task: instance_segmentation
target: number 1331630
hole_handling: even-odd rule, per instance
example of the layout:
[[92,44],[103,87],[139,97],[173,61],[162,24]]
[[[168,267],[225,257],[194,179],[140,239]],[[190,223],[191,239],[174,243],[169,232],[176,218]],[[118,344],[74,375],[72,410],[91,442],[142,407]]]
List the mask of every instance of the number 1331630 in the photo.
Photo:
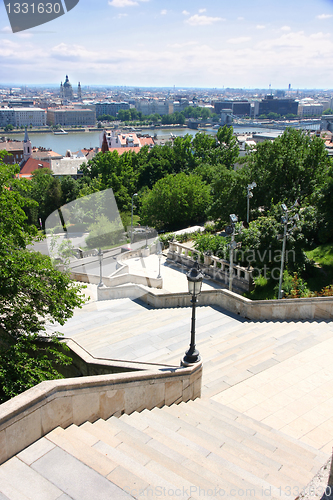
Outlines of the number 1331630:
[[40,2],[26,3],[21,3],[15,2],[17,3],[7,3],[6,6],[8,14],[60,14],[62,10],[62,7],[60,3],[44,3]]

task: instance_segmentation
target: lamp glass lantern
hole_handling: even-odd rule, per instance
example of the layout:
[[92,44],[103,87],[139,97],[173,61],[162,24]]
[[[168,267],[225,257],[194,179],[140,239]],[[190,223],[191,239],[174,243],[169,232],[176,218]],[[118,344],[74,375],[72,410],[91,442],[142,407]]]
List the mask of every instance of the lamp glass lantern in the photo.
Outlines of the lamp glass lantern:
[[201,273],[200,272],[198,273],[196,269],[192,268],[190,272],[187,274],[188,284],[188,291],[190,295],[197,297],[201,292],[202,284],[202,280],[203,278]]

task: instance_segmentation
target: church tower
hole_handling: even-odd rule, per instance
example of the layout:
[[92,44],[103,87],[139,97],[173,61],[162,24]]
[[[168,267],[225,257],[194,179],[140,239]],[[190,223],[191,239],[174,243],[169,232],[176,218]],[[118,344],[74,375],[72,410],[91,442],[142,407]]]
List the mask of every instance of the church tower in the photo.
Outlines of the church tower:
[[31,142],[28,136],[27,128],[25,128],[25,135],[23,143],[23,160],[26,161],[31,157],[32,153],[32,147]]
[[78,85],[78,89],[77,94],[79,102],[80,101],[82,101],[82,94],[81,85],[79,81]]
[[101,147],[101,151],[103,154],[109,151],[109,146],[107,140],[106,133],[104,130],[103,139],[102,145]]

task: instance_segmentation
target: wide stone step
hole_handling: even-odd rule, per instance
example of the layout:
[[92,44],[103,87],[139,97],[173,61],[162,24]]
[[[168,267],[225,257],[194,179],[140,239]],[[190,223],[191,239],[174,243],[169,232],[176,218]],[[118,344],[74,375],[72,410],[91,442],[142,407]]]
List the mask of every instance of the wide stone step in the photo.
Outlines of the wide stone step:
[[[93,424],[87,424],[74,430],[75,437],[72,436],[72,432],[73,426],[65,431],[69,431],[71,436],[67,438],[75,444],[75,448],[70,450],[72,455],[78,457],[76,449],[80,450],[80,461],[89,466],[98,473],[103,475],[109,481],[120,488],[124,489],[126,493],[137,498],[147,496],[147,488],[152,487],[157,492],[159,488],[164,488],[168,490],[176,489],[177,485],[170,481],[170,473],[167,479],[156,472],[157,467],[161,472],[164,465],[156,464],[155,471],[152,459],[143,465],[140,460],[137,453],[133,455],[122,447],[124,440],[122,435],[115,441],[114,436],[118,431],[105,421],[100,420]],[[111,469],[106,475],[102,474],[105,472],[108,465]],[[180,498],[189,498],[185,495],[181,495]],[[153,493],[151,496],[153,499],[157,495]],[[163,476],[166,476],[168,471],[166,470]],[[149,467],[146,466],[151,462]]]
[[[220,474],[223,470],[224,477],[235,485],[239,485],[240,478],[247,482],[248,487],[254,487],[255,489],[263,487],[271,487],[276,497],[279,497],[281,492],[277,492],[273,483],[268,483],[266,479],[270,470],[263,471],[263,467],[248,463],[237,457],[227,452],[223,452],[223,440],[215,437],[184,422],[179,418],[161,411],[155,409],[150,412],[149,418],[153,419],[166,428],[171,429],[179,436],[181,440],[194,441],[196,446],[199,446],[199,450],[205,450],[209,453],[201,465],[213,473]],[[284,479],[290,484],[290,478],[285,478],[282,473],[279,479],[278,488],[282,483],[280,481]]]
[[[207,487],[207,480],[199,475],[194,473],[189,469],[181,465],[184,457],[145,434],[140,432],[136,428],[117,419],[110,419],[106,422],[101,420],[91,426],[90,432],[102,439],[95,447],[102,453],[112,454],[113,459],[119,453],[127,457],[128,463],[123,460],[121,465],[125,469],[129,466],[129,470],[149,482],[150,487],[156,490],[156,496],[159,487],[182,491],[183,488],[191,491],[192,498],[199,498],[194,494],[201,489]],[[114,436],[122,442],[113,450],[106,442],[109,435]],[[133,463],[140,464],[141,472],[138,466],[134,466]],[[213,483],[209,486],[215,487]]]
[[[236,488],[240,486],[240,480],[239,476],[234,475],[228,470],[221,469],[218,462],[214,461],[214,454],[209,449],[197,444],[195,438],[189,439],[172,430],[167,426],[150,417],[150,412],[145,411],[141,413],[134,413],[129,416],[122,416],[121,419],[129,423],[142,431],[164,446],[182,455],[182,465],[203,477],[220,489],[229,490]],[[252,489],[254,485],[242,479],[242,489]],[[164,452],[166,448],[163,448]]]
[[[168,453],[170,457],[174,455],[174,451],[176,451],[178,458],[178,463],[183,460],[181,464],[176,467],[175,472],[183,477],[183,474],[188,475],[190,471],[194,473],[191,477],[194,484],[194,488],[191,495],[196,498],[197,488],[200,488],[204,491],[211,490],[217,488],[222,491],[228,492],[232,491],[239,490],[240,494],[246,497],[246,491],[250,492],[248,497],[258,497],[263,486],[268,487],[274,492],[277,499],[280,492],[270,483],[241,467],[224,458],[220,452],[211,451],[211,441],[208,445],[206,449],[199,445],[201,453],[193,450],[193,435],[185,437],[176,433],[173,447],[169,434],[168,442],[162,446],[162,441],[158,440],[160,444],[158,445],[153,441],[149,441],[146,445],[154,446],[162,450],[164,455],[169,448]],[[141,418],[135,413],[128,417],[122,416],[119,420],[128,422],[128,427],[133,425],[132,419]],[[128,430],[134,436],[138,436],[137,431],[140,426],[137,426],[135,431]],[[164,432],[169,426],[163,418]],[[203,487],[199,487],[198,484],[199,477],[201,483],[204,479]],[[141,431],[142,439],[149,433]],[[173,463],[169,461],[169,467],[174,467]],[[214,488],[209,486],[213,481],[215,485]],[[190,450],[184,451],[187,445]],[[179,447],[180,439],[183,445]],[[184,466],[188,470],[184,473]],[[178,456],[184,453],[183,458]],[[187,454],[190,458],[185,458]]]
[[[225,415],[224,411],[216,412],[211,410],[207,413],[207,405],[190,405],[185,409],[192,417],[192,419],[197,428],[204,429],[209,433],[216,436],[221,434],[225,437],[226,441],[223,448],[228,449],[232,453],[245,453],[249,460],[253,459],[260,463],[269,464],[271,471],[277,470],[286,476],[294,478],[299,476],[302,480],[306,477],[310,480],[317,471],[320,465],[325,458],[315,450],[310,453],[308,447],[297,443],[297,447],[291,438],[287,438],[282,432],[278,435],[274,433],[272,429],[264,425],[258,425],[256,431],[251,425],[251,421],[242,418],[242,422],[238,421],[237,417],[234,419],[230,416]],[[297,459],[297,468],[295,468],[295,463]]]
[[[272,459],[259,452],[252,451],[245,445],[238,443],[238,445],[232,446],[233,442],[231,438],[225,435],[224,429],[220,430],[219,425],[211,426],[198,422],[187,417],[187,421],[176,413],[176,415],[170,413],[170,416],[178,419],[182,425],[177,432],[189,438],[195,439],[202,445],[212,450],[216,454],[223,457],[227,461],[236,465],[246,471],[264,480],[270,472],[279,472],[279,479],[275,485],[278,487],[282,484],[290,484],[291,479],[289,471],[286,470],[282,471],[282,463]],[[305,472],[302,470],[302,475],[297,473],[297,476],[293,475],[293,480],[299,487],[304,480]],[[253,458],[257,453],[257,459]],[[309,480],[312,476],[309,473]],[[238,437],[234,432],[234,437]],[[235,443],[238,442],[234,439]]]
[[241,413],[236,410],[211,399],[201,399],[197,398],[195,401],[188,401],[189,408],[193,405],[197,409],[201,408],[202,412],[214,416],[220,420],[230,422],[240,430],[244,430],[247,436],[253,435],[269,445],[274,447],[278,442],[279,449],[283,449],[290,454],[291,460],[304,461],[306,469],[310,470],[311,464],[317,467],[313,462],[323,463],[327,458],[327,454],[320,451],[307,444],[293,438],[277,430],[266,424]]

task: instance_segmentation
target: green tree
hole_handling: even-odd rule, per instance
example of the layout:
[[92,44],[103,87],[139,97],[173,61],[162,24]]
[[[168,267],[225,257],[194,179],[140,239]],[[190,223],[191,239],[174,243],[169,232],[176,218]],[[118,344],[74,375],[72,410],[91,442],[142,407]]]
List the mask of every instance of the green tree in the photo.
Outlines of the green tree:
[[[112,152],[99,153],[91,160],[87,164],[82,166],[83,174],[93,180],[98,178],[99,182],[99,190],[112,188],[119,210],[124,211],[131,209],[131,196],[136,191],[138,174],[136,169],[135,172],[132,166],[136,164],[136,154],[131,151],[126,152],[119,156],[117,151]],[[91,194],[87,188],[81,191],[81,195]]]
[[79,193],[79,185],[78,181],[74,179],[70,176],[67,176],[62,178],[61,183],[61,192],[62,194],[61,205],[64,205],[70,202],[75,200],[78,197]]
[[[210,218],[223,221],[228,224],[229,222],[229,215],[232,213],[238,214],[239,220],[246,220],[247,204],[247,185],[252,181],[250,172],[247,167],[241,169],[236,171],[228,169],[225,165],[217,165],[212,167],[203,166],[197,169],[206,179],[206,175],[210,177],[211,197],[212,201],[209,211]],[[201,171],[205,168],[205,173]]]
[[220,163],[224,165],[229,169],[232,169],[239,155],[239,148],[237,143],[237,139],[235,138],[234,133],[233,127],[229,127],[225,125],[224,127],[219,127],[216,138],[217,142],[216,146],[217,150],[217,154],[216,159],[217,163]]
[[158,180],[173,172],[173,164],[174,152],[171,143],[168,143],[164,145],[156,145],[149,150],[148,146],[142,147],[137,155],[138,165],[138,189],[140,190],[147,186],[150,190]]
[[200,132],[195,135],[192,141],[192,143],[194,150],[194,156],[199,162],[216,163],[216,140],[214,136],[204,133]]
[[268,141],[258,144],[255,151],[246,157],[251,181],[255,180],[257,184],[251,204],[253,206],[264,206],[268,208],[273,204],[284,202],[288,205],[293,204],[297,198],[302,204],[311,203],[313,195],[324,182],[331,162],[327,155],[323,141],[317,137],[311,137],[308,133],[301,130],[287,129],[283,134],[272,142]]
[[316,198],[316,205],[318,212],[321,216],[321,220],[318,226],[318,232],[320,244],[321,243],[333,242],[333,213],[332,209],[333,191],[333,167],[331,167],[328,172],[326,179],[326,181],[318,190]]
[[143,223],[159,229],[163,228],[169,230],[179,229],[189,225],[204,221],[206,216],[206,210],[210,200],[209,188],[201,179],[198,175],[193,174],[187,175],[183,172],[175,175],[169,175],[164,178],[159,180],[154,186],[152,190],[147,192],[142,195],[140,216]]
[[35,226],[29,224],[24,208],[32,206],[37,203],[21,195],[22,188],[18,186],[22,181],[15,178],[20,169],[16,166],[7,166],[0,159],[0,403],[39,382],[51,378],[61,378],[58,368],[61,364],[70,362],[68,357],[58,348],[57,337],[51,337],[48,343],[43,343],[43,349],[37,351],[36,340],[39,334],[45,331],[46,322],[51,321],[63,324],[73,313],[74,307],[83,305],[83,299],[80,293],[81,287],[73,283],[67,274],[60,273],[52,266],[50,258],[27,248],[41,238]]
[[176,173],[183,172],[191,172],[195,168],[196,164],[195,158],[193,153],[192,138],[188,133],[183,137],[176,137],[173,142],[172,152],[173,154],[173,160],[172,171]]

